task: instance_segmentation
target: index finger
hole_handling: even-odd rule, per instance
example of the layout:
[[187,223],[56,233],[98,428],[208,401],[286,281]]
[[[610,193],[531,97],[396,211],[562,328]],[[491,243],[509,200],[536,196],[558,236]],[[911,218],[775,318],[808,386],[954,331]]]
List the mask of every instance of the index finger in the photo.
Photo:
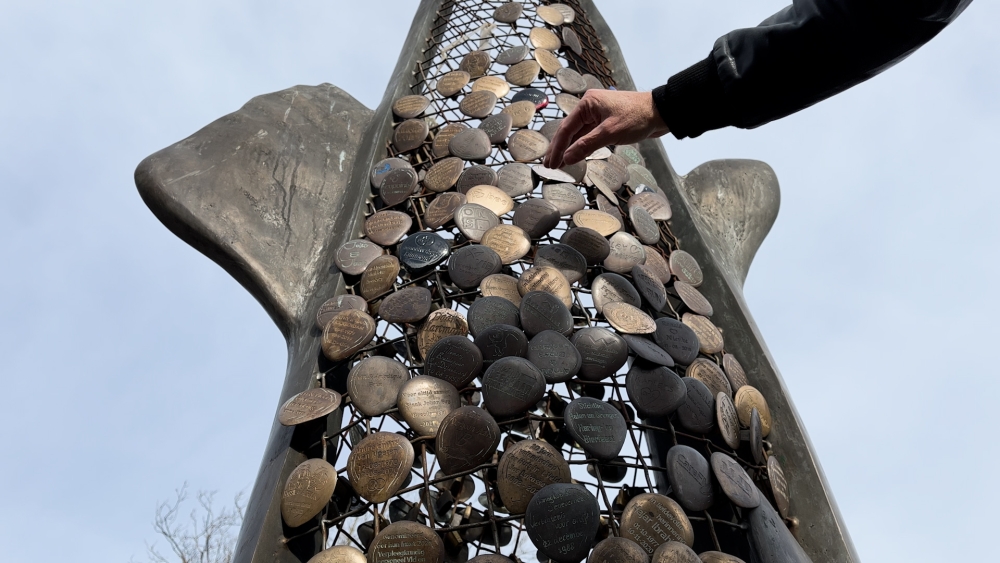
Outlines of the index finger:
[[561,123],[550,144],[544,163],[547,168],[558,168],[562,166],[564,152],[580,135],[581,130],[586,127],[591,119],[592,105],[586,97],[578,105]]

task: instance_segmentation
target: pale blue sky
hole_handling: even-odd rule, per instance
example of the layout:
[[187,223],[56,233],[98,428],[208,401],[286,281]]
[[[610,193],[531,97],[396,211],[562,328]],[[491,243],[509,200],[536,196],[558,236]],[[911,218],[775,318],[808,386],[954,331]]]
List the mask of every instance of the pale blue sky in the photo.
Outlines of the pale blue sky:
[[[176,239],[143,207],[131,179],[140,159],[262,94],[298,84],[335,83],[374,108],[381,96],[417,2],[116,1],[68,2],[3,2],[0,32],[0,167],[4,204],[0,208],[0,269],[0,439],[5,451],[0,468],[0,540],[6,561],[106,563],[143,555],[154,507],[186,479],[194,488],[219,489],[222,499],[253,484],[286,368],[283,339],[258,304],[219,268]],[[680,173],[706,160],[729,157],[758,158],[774,166],[782,185],[782,210],[749,275],[746,298],[792,393],[863,560],[940,562],[980,557],[995,531],[991,520],[1000,495],[992,485],[998,456],[991,437],[1000,423],[995,345],[1000,305],[995,289],[1000,228],[994,220],[1000,201],[994,170],[1000,126],[1000,80],[995,32],[1000,6],[980,0],[927,47],[877,79],[785,120],[751,131],[727,130],[664,145]],[[733,28],[753,25],[781,7],[784,1],[599,1],[641,88],[651,88],[708,53],[715,38]]]

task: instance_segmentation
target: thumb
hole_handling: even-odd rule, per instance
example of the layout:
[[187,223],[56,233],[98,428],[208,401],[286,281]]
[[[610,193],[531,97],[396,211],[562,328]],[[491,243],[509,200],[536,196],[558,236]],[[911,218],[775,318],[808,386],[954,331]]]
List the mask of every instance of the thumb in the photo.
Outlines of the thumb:
[[600,148],[607,145],[610,139],[610,132],[603,122],[572,144],[565,152],[563,165],[569,165],[576,164],[595,151]]

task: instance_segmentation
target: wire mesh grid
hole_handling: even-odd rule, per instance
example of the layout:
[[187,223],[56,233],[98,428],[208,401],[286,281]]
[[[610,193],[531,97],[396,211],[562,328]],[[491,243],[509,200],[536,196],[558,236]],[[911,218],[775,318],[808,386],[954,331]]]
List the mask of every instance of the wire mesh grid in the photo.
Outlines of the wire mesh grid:
[[[574,481],[587,487],[599,501],[602,517],[597,539],[618,535],[620,515],[630,499],[646,491],[670,494],[662,455],[652,443],[689,445],[705,453],[724,452],[735,458],[759,484],[767,480],[766,467],[755,463],[745,440],[735,452],[717,434],[697,435],[679,430],[669,419],[639,420],[631,405],[624,378],[633,360],[631,356],[627,364],[610,378],[595,383],[578,379],[548,385],[545,397],[535,409],[518,419],[499,421],[503,439],[494,461],[460,474],[442,475],[434,454],[434,439],[420,437],[408,427],[396,408],[376,417],[366,417],[352,405],[346,395],[341,432],[325,434],[313,447],[341,473],[333,499],[319,520],[325,546],[352,545],[365,552],[376,533],[391,522],[412,519],[435,529],[444,540],[448,561],[461,561],[486,553],[498,553],[518,561],[549,561],[529,540],[520,514],[507,513],[497,489],[497,459],[513,442],[531,438],[544,440],[557,448],[570,465]],[[430,123],[430,136],[419,148],[399,154],[387,138],[385,156],[405,159],[421,174],[438,161],[431,146],[439,129],[450,122],[476,127],[481,121],[464,115],[457,107],[468,86],[454,98],[444,98],[434,89],[438,78],[457,69],[463,57],[474,50],[485,50],[493,56],[514,46],[529,45],[528,32],[535,27],[549,27],[535,12],[540,3],[525,0],[522,15],[514,24],[497,24],[492,14],[504,1],[446,0],[441,6],[422,56],[413,72],[411,93],[426,96],[431,103],[422,116]],[[372,432],[394,432],[410,438],[416,454],[412,470],[402,488],[388,502],[373,504],[355,495],[343,473],[352,447]],[[620,411],[627,421],[628,433],[624,447],[616,460],[601,462],[588,457],[566,432],[561,414],[568,403],[581,395],[603,399]],[[744,511],[719,494],[709,511],[687,514],[695,531],[695,551],[719,550],[754,561]],[[342,390],[347,371],[353,363],[372,355],[397,358],[416,376],[424,368],[416,344],[417,326],[395,324],[379,320],[375,340],[349,362],[335,365],[320,360],[321,385]],[[607,56],[586,14],[575,0],[563,1],[575,11],[574,22],[562,24],[575,30],[584,49],[579,55],[567,49],[557,53],[562,65],[596,77],[606,88],[615,86]],[[427,287],[433,294],[435,308],[450,308],[466,316],[479,290],[463,290],[450,283],[445,262],[428,272],[415,277],[402,270],[392,291],[411,286]],[[588,287],[595,276],[605,271],[601,266],[590,266],[586,277],[572,287],[574,329],[611,326],[598,314]],[[438,194],[425,190],[410,197],[405,204],[417,230],[434,232],[451,243],[452,251],[472,243],[450,222],[438,229],[426,229],[421,220],[431,199]],[[503,273],[517,277],[532,265],[532,257],[540,246],[556,243],[572,224],[567,216],[547,235],[534,241],[528,255],[504,267]],[[658,222],[662,235],[654,250],[664,257],[680,247],[667,222]],[[527,128],[537,130],[545,123],[565,116],[553,103],[537,111]],[[543,72],[527,88],[538,88],[550,99],[563,91],[553,77]],[[515,161],[502,143],[494,146],[484,164],[495,169]],[[463,405],[480,405],[482,389],[475,384],[460,391]],[[667,316],[679,319],[685,310],[683,302],[668,292]],[[591,185],[577,184],[592,209],[600,192]],[[626,185],[612,203],[620,210],[635,191]],[[499,100],[495,113],[510,104],[516,88]],[[540,195],[540,184],[532,192],[514,198],[517,203]],[[376,196],[368,202],[368,215],[377,211],[381,203]],[[722,353],[702,357],[721,365]],[[383,295],[369,300],[369,307],[376,310]],[[503,74],[495,61],[487,74]],[[620,213],[625,230],[629,230],[628,213]],[[665,314],[645,309],[654,318]]]

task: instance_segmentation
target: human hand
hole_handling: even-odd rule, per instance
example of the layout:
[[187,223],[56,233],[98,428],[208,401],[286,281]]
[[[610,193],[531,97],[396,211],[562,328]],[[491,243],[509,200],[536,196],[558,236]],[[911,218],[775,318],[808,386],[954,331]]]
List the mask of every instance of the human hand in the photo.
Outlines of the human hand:
[[609,145],[630,144],[649,138],[658,137],[670,132],[657,111],[650,92],[634,92],[592,89],[587,91],[576,108],[564,119],[552,140],[544,160],[544,165],[549,168],[559,168],[577,163],[598,149]]

